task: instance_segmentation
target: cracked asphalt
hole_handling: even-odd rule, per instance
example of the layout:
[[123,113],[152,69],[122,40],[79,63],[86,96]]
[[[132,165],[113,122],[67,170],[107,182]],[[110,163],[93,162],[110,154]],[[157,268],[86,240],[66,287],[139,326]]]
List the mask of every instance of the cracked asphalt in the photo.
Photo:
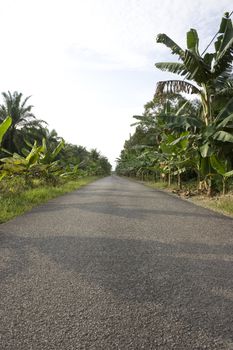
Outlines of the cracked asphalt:
[[0,298],[0,349],[5,350],[31,350],[122,349],[185,349],[220,349],[233,350],[233,219],[213,212],[171,195],[113,175],[97,181],[79,190],[55,199],[7,223],[0,226],[1,275]]

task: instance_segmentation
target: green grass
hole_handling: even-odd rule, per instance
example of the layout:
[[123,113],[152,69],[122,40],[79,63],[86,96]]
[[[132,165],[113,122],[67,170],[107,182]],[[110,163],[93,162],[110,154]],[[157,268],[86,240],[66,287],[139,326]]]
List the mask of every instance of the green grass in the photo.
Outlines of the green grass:
[[215,207],[218,209],[223,210],[223,211],[232,215],[233,215],[233,196],[229,197],[222,198],[218,201],[216,202]]
[[28,189],[19,193],[10,193],[2,195],[0,193],[0,223],[5,222],[17,216],[22,214],[36,206],[56,197],[75,190],[85,185],[98,179],[100,177],[87,177],[73,181],[67,182],[56,187],[52,186],[39,186],[36,188]]
[[211,198],[200,196],[199,196],[194,197],[190,200],[197,204],[223,214],[233,216],[233,194],[228,194],[224,196],[218,196]]
[[[233,216],[233,191],[230,192],[224,196],[222,195],[218,195],[211,197],[197,194],[188,199],[198,205],[211,209],[215,211],[229,216]],[[175,192],[179,189],[175,183],[170,186],[165,182],[160,181],[158,182],[143,181],[142,183],[152,188],[164,190],[170,192]],[[184,192],[188,190],[194,191],[197,188],[196,181],[190,181],[182,184],[183,190]],[[232,184],[229,185],[230,189],[232,188]]]

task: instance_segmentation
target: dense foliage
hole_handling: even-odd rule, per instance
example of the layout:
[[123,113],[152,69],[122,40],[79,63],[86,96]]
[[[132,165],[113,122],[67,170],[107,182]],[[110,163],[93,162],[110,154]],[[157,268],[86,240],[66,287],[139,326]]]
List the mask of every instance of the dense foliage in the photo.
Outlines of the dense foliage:
[[[196,30],[192,29],[187,32],[187,48],[184,50],[165,34],[159,34],[156,40],[171,49],[172,54],[177,55],[180,62],[162,62],[154,64],[159,69],[180,75],[183,79],[163,81],[158,82],[156,92],[153,100],[146,104],[143,116],[135,116],[137,128],[133,135],[126,141],[118,162],[116,170],[118,174],[128,176],[147,176],[167,180],[169,185],[175,178],[180,188],[182,184],[182,180],[197,179],[199,189],[206,190],[208,194],[212,193],[213,188],[221,188],[224,194],[226,192],[228,179],[233,175],[233,77],[232,72],[233,50],[233,29],[231,20],[227,12],[221,21],[214,45],[214,52],[199,54],[199,39]],[[196,95],[196,99],[188,100],[184,97],[187,93]]]
[[0,107],[0,191],[10,192],[12,188],[18,187],[22,189],[35,186],[37,183],[57,185],[67,180],[72,180],[87,176],[102,176],[110,174],[111,170],[111,166],[107,158],[103,156],[95,149],[88,151],[85,147],[73,145],[66,142],[58,136],[55,130],[49,131],[45,122],[36,118],[32,111],[32,106],[27,104],[29,97],[22,100],[23,94],[16,92],[12,93],[3,93],[3,103]]

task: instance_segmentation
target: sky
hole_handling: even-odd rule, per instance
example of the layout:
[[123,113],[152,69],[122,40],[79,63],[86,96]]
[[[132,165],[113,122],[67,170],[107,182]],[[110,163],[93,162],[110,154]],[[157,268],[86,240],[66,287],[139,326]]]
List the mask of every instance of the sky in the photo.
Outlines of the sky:
[[[45,120],[50,130],[55,129],[67,142],[87,147],[87,149],[96,148],[109,159],[113,166],[123,147],[125,141],[134,130],[130,125],[134,122],[132,116],[142,114],[144,104],[153,98],[157,81],[171,77],[153,66],[155,62],[176,60],[164,46],[156,43],[156,36],[160,33],[165,33],[181,46],[185,47],[186,32],[191,28],[197,29],[200,39],[200,48],[204,50],[218,29],[222,14],[233,11],[233,3],[229,0],[162,0],[6,0],[0,0],[0,22],[1,44],[0,67],[0,92],[15,91],[22,92],[24,96],[32,96],[29,101],[34,107],[33,111],[37,118]],[[0,103],[4,102],[0,97]]]

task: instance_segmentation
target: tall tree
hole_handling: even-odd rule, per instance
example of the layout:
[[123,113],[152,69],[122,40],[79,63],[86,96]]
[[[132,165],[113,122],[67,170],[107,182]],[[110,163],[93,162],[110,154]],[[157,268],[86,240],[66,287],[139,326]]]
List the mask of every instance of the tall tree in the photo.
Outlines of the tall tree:
[[[170,48],[173,54],[177,55],[182,62],[159,62],[154,65],[161,70],[177,74],[182,76],[183,80],[170,80],[158,82],[156,94],[159,95],[166,93],[177,93],[181,92],[194,94],[198,94],[201,99],[203,110],[203,119],[206,125],[212,122],[218,112],[224,105],[229,98],[233,96],[232,66],[233,54],[233,28],[231,19],[229,17],[229,13],[225,13],[216,36],[215,46],[215,52],[211,53],[204,53],[200,54],[199,49],[199,40],[197,32],[194,28],[187,32],[187,48],[184,50],[170,38],[165,34],[159,34],[156,41],[165,45]],[[229,107],[232,113],[233,109],[233,103]],[[195,82],[191,84],[189,81]]]

